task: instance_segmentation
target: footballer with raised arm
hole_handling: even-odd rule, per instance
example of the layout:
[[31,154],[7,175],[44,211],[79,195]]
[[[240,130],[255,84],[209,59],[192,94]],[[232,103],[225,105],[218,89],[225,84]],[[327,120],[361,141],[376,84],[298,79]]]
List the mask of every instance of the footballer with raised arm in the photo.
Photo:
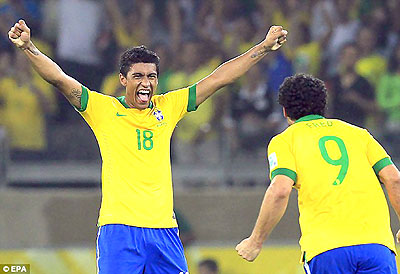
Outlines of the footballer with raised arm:
[[31,64],[41,77],[59,89],[62,93],[79,112],[92,129],[99,145],[102,158],[102,200],[98,223],[97,252],[97,264],[99,273],[139,274],[146,273],[189,273],[181,242],[178,236],[178,229],[173,210],[173,196],[170,159],[170,141],[173,130],[180,119],[187,113],[195,110],[205,100],[219,89],[231,83],[241,76],[271,51],[278,50],[286,40],[287,32],[280,26],[271,26],[264,40],[243,54],[221,65],[209,75],[192,86],[169,92],[163,95],[154,95],[157,88],[159,73],[159,57],[144,46],[134,47],[125,51],[121,56],[119,78],[126,91],[125,96],[116,98],[92,91],[63,72],[60,67],[37,49],[32,42],[30,30],[24,20],[19,20],[8,33],[10,39],[27,57]]
[[[298,74],[285,79],[279,90],[279,102],[290,127],[270,140],[268,149],[271,183],[265,194],[257,220],[251,236],[237,245],[236,249],[239,255],[249,261],[253,261],[261,251],[262,245],[285,212],[291,190],[295,188],[298,192],[299,219],[301,231],[300,243],[305,272],[314,274],[327,273],[332,274],[349,273],[397,273],[395,255],[396,249],[390,225],[389,209],[380,182],[384,184],[389,196],[390,201],[398,216],[400,216],[400,173],[384,149],[367,130],[336,119],[324,119],[327,96],[326,88],[322,81],[309,75]],[[397,241],[400,236],[397,232]]]

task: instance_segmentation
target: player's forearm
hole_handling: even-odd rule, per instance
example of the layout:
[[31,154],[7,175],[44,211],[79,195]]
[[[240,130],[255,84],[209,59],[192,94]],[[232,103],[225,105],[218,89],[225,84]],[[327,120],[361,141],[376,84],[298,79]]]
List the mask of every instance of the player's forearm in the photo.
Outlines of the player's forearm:
[[258,44],[243,54],[224,63],[213,72],[213,75],[217,83],[219,88],[232,83],[240,77],[244,75],[248,70],[264,57],[270,51],[264,47],[260,44]]
[[400,178],[396,178],[398,179],[392,181],[390,184],[386,184],[386,187],[388,194],[390,202],[396,213],[399,218],[400,218]]
[[390,202],[396,213],[399,218],[400,218],[400,173],[397,168],[393,165],[391,165],[384,167],[379,173],[379,177],[382,183],[384,184],[387,191]]
[[29,42],[28,46],[21,49],[30,61],[32,66],[44,80],[45,80],[61,91],[61,92],[68,100],[71,104],[78,108],[82,107],[81,106],[81,96],[82,92],[80,83],[64,73],[60,67],[53,61],[48,57],[42,53],[36,48],[32,42]]
[[42,78],[48,82],[58,88],[62,83],[62,78],[66,76],[58,65],[54,62],[48,57],[42,53],[36,48],[31,41],[28,46],[22,49],[21,49],[28,58],[32,66],[39,74]]
[[218,67],[215,71],[205,78],[201,80],[198,84],[198,89],[204,91],[197,93],[196,101],[196,105],[199,105],[215,92],[225,86],[233,82],[244,74],[267,54],[270,50],[258,44],[243,54],[224,63]]
[[399,220],[400,220],[400,181],[397,181],[396,184],[393,185],[390,190],[388,188],[388,194],[390,202],[395,211],[397,215]]
[[250,237],[254,242],[261,246],[262,244],[268,237],[274,228],[280,220],[284,214],[286,210],[290,193],[290,191],[283,191],[277,186],[272,183],[266,192],[257,220],[256,224]]

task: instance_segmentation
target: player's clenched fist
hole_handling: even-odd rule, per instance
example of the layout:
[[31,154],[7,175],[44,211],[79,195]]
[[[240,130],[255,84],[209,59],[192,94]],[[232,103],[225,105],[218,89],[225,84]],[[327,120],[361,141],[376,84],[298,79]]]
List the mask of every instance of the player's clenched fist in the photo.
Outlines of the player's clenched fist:
[[268,50],[274,50],[272,51],[279,49],[286,40],[288,32],[284,30],[282,26],[271,26],[267,34],[265,39],[262,43],[264,47]]
[[244,259],[251,262],[255,260],[259,253],[260,253],[262,246],[257,244],[250,239],[251,238],[246,238],[240,243],[236,246],[236,251],[237,251],[239,256],[240,256]]
[[26,24],[24,20],[19,20],[10,30],[8,33],[9,38],[13,44],[14,43],[18,48],[23,48],[27,47],[30,41],[30,30]]

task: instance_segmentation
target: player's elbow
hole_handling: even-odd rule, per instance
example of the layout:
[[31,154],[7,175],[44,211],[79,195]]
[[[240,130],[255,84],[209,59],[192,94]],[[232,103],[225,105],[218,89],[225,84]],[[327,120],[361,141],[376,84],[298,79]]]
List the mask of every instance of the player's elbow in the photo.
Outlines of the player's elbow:
[[276,181],[274,180],[271,184],[269,188],[270,190],[273,194],[274,199],[278,201],[286,200],[289,198],[292,188],[291,184],[277,180]]
[[390,165],[385,167],[378,173],[380,179],[386,187],[388,189],[395,187],[395,188],[399,188],[400,186],[400,173],[394,165]]
[[221,69],[217,69],[210,75],[209,76],[210,81],[211,81],[216,89],[217,90],[227,85],[234,83],[237,78],[232,77],[230,74],[225,71]]
[[289,188],[282,188],[277,191],[275,196],[277,200],[287,200],[289,197],[291,192],[291,188],[287,189]]

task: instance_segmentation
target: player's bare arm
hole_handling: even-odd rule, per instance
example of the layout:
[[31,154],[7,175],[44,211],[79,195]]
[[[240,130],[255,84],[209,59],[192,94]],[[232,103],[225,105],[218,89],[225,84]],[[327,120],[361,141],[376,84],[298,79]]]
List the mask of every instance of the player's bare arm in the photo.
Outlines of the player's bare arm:
[[241,257],[246,260],[251,262],[255,260],[262,248],[262,244],[268,237],[276,225],[280,220],[286,210],[290,194],[294,181],[285,175],[276,175],[272,181],[265,194],[255,226],[251,234],[251,236],[245,239],[236,246],[236,250]]
[[[390,202],[400,220],[400,173],[398,169],[397,169],[395,165],[389,165],[385,167],[379,172],[379,178],[383,184],[384,184],[388,194]],[[396,237],[397,243],[400,243],[400,230],[396,233]]]
[[39,51],[32,42],[30,30],[24,20],[20,20],[8,31],[8,36],[11,42],[25,54],[33,67],[39,74],[42,78],[60,90],[63,94],[70,102],[73,105],[79,109],[81,106],[81,96],[82,92],[80,83],[64,73],[60,67],[48,57]]
[[272,26],[269,30],[264,40],[243,54],[222,64],[213,72],[198,83],[196,91],[196,105],[200,105],[205,100],[219,89],[233,82],[244,74],[254,65],[270,52],[277,50],[285,43],[288,32],[280,26]]

